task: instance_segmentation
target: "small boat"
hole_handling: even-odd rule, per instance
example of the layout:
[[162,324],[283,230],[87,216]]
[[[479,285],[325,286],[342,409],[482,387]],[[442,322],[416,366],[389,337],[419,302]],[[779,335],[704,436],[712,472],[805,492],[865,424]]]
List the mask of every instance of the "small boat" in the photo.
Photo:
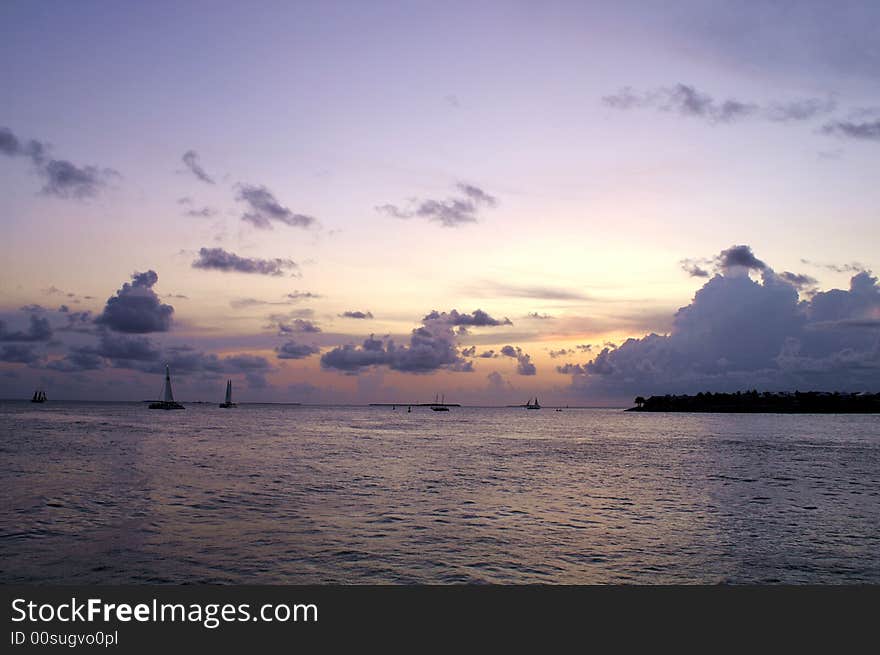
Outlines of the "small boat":
[[232,408],[236,407],[236,403],[232,403],[232,389],[231,380],[228,380],[226,390],[225,401],[218,406],[221,408]]
[[538,401],[537,397],[536,396],[533,403],[530,399],[526,404],[525,407],[526,409],[535,410],[541,409],[541,406]]
[[174,401],[173,396],[170,379],[170,373],[168,365],[166,363],[166,371],[164,391],[163,396],[163,400],[151,403],[148,409],[161,409],[166,410],[185,409],[185,407],[178,402]]
[[35,391],[35,392],[30,402],[37,403],[43,403],[47,401],[47,396],[44,390],[39,389]]

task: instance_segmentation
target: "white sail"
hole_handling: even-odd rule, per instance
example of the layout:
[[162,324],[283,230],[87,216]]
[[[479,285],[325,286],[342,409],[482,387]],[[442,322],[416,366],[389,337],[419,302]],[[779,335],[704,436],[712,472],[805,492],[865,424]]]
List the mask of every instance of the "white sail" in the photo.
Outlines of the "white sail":
[[226,404],[231,404],[232,400],[232,389],[231,380],[228,380],[227,383],[225,401]]
[[164,395],[164,402],[174,402],[171,385],[170,378],[170,374],[168,365],[166,365],[166,373]]

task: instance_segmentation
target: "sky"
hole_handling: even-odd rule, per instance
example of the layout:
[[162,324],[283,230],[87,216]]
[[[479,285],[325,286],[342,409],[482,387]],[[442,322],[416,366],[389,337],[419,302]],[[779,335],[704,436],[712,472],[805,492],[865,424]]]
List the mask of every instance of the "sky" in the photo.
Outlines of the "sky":
[[0,5],[0,398],[20,398],[44,387],[51,399],[139,400],[158,397],[167,362],[179,400],[220,400],[230,378],[237,400],[305,403],[430,402],[437,393],[462,404],[519,404],[537,395],[545,405],[627,405],[635,395],[747,389],[879,391],[880,385],[880,288],[875,274],[880,233],[880,6],[875,2],[315,2],[10,2]]

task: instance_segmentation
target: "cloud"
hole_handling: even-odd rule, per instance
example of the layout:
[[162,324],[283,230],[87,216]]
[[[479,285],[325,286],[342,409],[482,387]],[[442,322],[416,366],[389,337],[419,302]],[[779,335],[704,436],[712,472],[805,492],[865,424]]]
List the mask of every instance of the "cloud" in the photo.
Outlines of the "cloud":
[[861,140],[880,141],[880,120],[857,122],[841,120],[835,120],[827,123],[821,128],[823,133],[852,139]]
[[763,270],[767,267],[764,262],[756,258],[749,245],[736,245],[722,251],[716,259],[718,265],[721,269],[726,271],[736,267],[740,267],[755,270]]
[[463,183],[457,183],[456,188],[460,195],[443,200],[425,199],[412,198],[406,208],[402,209],[395,204],[386,204],[374,208],[379,212],[398,219],[422,218],[430,221],[439,223],[444,227],[456,227],[468,223],[477,222],[479,211],[484,208],[492,208],[497,206],[498,202],[496,198],[478,187]]
[[553,320],[554,318],[553,316],[546,314],[540,314],[537,312],[531,312],[525,316],[526,319],[541,320]]
[[70,300],[67,301],[76,304],[80,303],[83,300],[90,300],[94,299],[93,297],[88,295],[80,296],[72,292],[66,292],[52,285],[49,287],[42,290],[42,293],[49,295],[63,295]]
[[66,325],[56,329],[60,332],[67,332],[90,333],[94,332],[94,319],[90,310],[80,311],[71,311],[67,305],[60,305],[58,312],[64,315],[67,321]]
[[791,284],[799,290],[815,287],[818,283],[817,279],[805,274],[798,274],[786,271],[779,274],[782,279]]
[[506,345],[500,351],[503,356],[517,358],[517,373],[521,375],[531,376],[536,374],[536,367],[531,361],[530,355],[523,352],[520,347],[514,347],[510,345]]
[[261,229],[272,229],[272,221],[286,225],[296,227],[308,228],[318,223],[314,217],[293,212],[288,208],[282,205],[266,187],[242,184],[238,188],[237,200],[244,203],[247,209],[241,217],[243,221],[250,223],[255,227]]
[[787,122],[807,120],[833,111],[836,107],[836,103],[830,99],[809,98],[783,102],[775,102],[763,106],[758,103],[733,99],[718,101],[708,94],[700,91],[690,85],[679,83],[669,87],[661,87],[645,92],[636,92],[630,87],[625,87],[617,93],[603,97],[602,101],[605,105],[616,109],[625,110],[637,108],[652,108],[660,111],[677,113],[684,116],[699,118],[711,123],[728,123],[747,117],[756,116],[774,122]]
[[498,371],[493,371],[486,376],[488,388],[493,391],[498,391],[509,390],[511,387],[510,383],[506,381],[502,375]]
[[199,156],[197,152],[193,150],[188,150],[182,157],[183,162],[196,178],[208,184],[215,184],[214,179],[206,173],[199,161]]
[[276,258],[272,259],[246,258],[220,248],[203,248],[199,250],[199,257],[192,262],[192,267],[207,270],[218,270],[224,272],[235,272],[273,276],[283,275],[287,271],[298,271],[298,266],[293,260]]
[[44,161],[48,147],[39,141],[33,140],[21,141],[8,127],[0,127],[0,153],[10,157],[25,157],[31,159],[35,164]]
[[[880,385],[880,331],[876,322],[880,317],[880,291],[876,277],[865,271],[852,276],[849,290],[834,289],[813,294],[808,300],[798,300],[797,279],[777,274],[743,245],[722,252],[715,260],[728,266],[713,277],[696,293],[691,303],[677,311],[669,335],[650,334],[639,339],[629,339],[615,349],[605,348],[589,362],[571,366],[574,391],[598,397],[620,397],[633,393],[643,394],[690,393],[702,390],[723,391],[757,387],[764,389],[866,390]],[[744,267],[762,270],[760,282],[740,273]]]
[[108,298],[103,312],[95,319],[95,323],[119,332],[134,333],[164,332],[170,329],[174,309],[171,305],[163,304],[152,288],[158,280],[158,276],[152,269],[146,272],[133,274],[131,283],[125,282],[115,295]]
[[108,168],[100,169],[94,166],[85,166],[79,167],[66,160],[51,160],[41,167],[40,171],[46,181],[42,189],[42,193],[62,198],[84,198],[93,196],[111,180],[119,177],[118,171]]
[[506,319],[498,321],[479,309],[467,315],[454,309],[448,312],[432,311],[422,319],[422,325],[412,330],[408,345],[398,345],[391,338],[379,339],[372,335],[359,346],[348,344],[334,348],[321,356],[321,366],[326,369],[333,369],[353,374],[370,367],[385,366],[393,370],[412,373],[428,373],[441,369],[459,372],[473,372],[473,365],[458,348],[457,339],[463,326],[493,326],[509,324]]
[[42,357],[39,353],[34,350],[34,346],[29,344],[7,344],[0,347],[0,362],[27,364],[36,364]]
[[105,368],[106,364],[103,358],[91,349],[83,347],[72,348],[62,359],[54,359],[46,364],[46,368],[67,373],[75,373],[94,370],[99,370]]
[[690,259],[683,259],[680,263],[682,269],[692,277],[701,277],[706,278],[711,277],[710,272],[704,268],[698,263]]
[[286,298],[294,302],[305,299],[314,299],[321,298],[324,296],[310,292],[302,292],[297,290],[291,293],[286,294]]
[[105,330],[100,333],[97,345],[73,347],[62,359],[51,361],[46,367],[63,372],[75,372],[101,369],[106,367],[121,368],[142,369],[145,363],[159,362],[162,353],[147,337],[118,335]]
[[230,306],[235,309],[239,309],[257,306],[282,306],[295,304],[302,300],[320,298],[323,296],[309,292],[294,291],[294,292],[286,294],[278,301],[271,301],[247,297],[230,300]]
[[185,211],[184,215],[191,217],[198,218],[209,218],[215,216],[218,212],[214,209],[206,206],[199,209],[192,208]]
[[206,353],[186,344],[167,348],[157,361],[138,363],[133,361],[131,367],[144,372],[158,375],[164,373],[164,367],[167,362],[174,376],[198,375],[208,379],[229,375],[243,375],[250,388],[265,388],[267,384],[265,375],[275,369],[265,357],[246,353],[229,355],[222,357],[212,353]]
[[593,349],[591,344],[579,344],[572,348],[564,348],[557,350],[549,350],[549,354],[551,358],[557,358],[569,355],[574,355],[578,353],[578,351],[583,352],[589,352]]
[[161,356],[159,349],[146,337],[137,336],[131,337],[106,332],[100,335],[98,346],[94,348],[91,352],[111,361],[117,367],[128,367],[130,362],[157,362]]
[[298,343],[292,340],[289,340],[281,346],[276,348],[277,358],[282,359],[300,359],[308,357],[319,352],[320,348],[313,345]]
[[29,323],[26,331],[18,330],[11,332],[7,330],[5,322],[0,319],[0,342],[45,342],[50,340],[53,333],[49,320],[37,312],[33,311],[29,308],[22,308],[23,311],[29,312]]
[[832,112],[836,109],[836,103],[830,99],[809,98],[782,103],[772,104],[765,109],[765,115],[768,120],[780,122],[798,121],[807,120]]
[[824,268],[839,273],[858,273],[866,271],[867,267],[861,263],[855,262],[840,265],[836,264],[821,263],[802,258],[800,261],[804,264],[821,268]]
[[295,333],[317,333],[321,332],[321,328],[309,320],[298,318],[291,319],[290,315],[274,314],[269,317],[271,322],[268,327],[278,330],[279,335],[287,335]]
[[709,278],[713,273],[748,270],[762,271],[767,268],[766,263],[756,258],[749,245],[734,245],[720,253],[715,258],[693,259],[684,259],[679,262],[682,269],[692,277]]
[[120,177],[118,172],[110,168],[101,168],[89,165],[78,166],[67,160],[50,158],[48,153],[50,149],[47,144],[32,139],[24,141],[20,140],[9,128],[0,127],[0,153],[10,157],[20,157],[29,159],[38,173],[45,181],[41,192],[45,195],[50,195],[62,198],[84,198],[94,196],[113,179]]
[[478,287],[466,288],[465,292],[475,296],[496,297],[506,297],[527,298],[545,300],[590,300],[590,297],[580,292],[564,288],[536,285],[514,285],[505,283],[485,282]]
[[423,322],[432,321],[437,321],[456,326],[472,326],[476,327],[489,326],[512,325],[512,322],[508,318],[496,319],[481,309],[477,309],[471,313],[460,313],[453,308],[449,313],[441,312],[434,310],[423,318]]
[[373,314],[369,311],[364,312],[362,311],[346,311],[339,315],[341,317],[355,319],[372,319],[374,318]]

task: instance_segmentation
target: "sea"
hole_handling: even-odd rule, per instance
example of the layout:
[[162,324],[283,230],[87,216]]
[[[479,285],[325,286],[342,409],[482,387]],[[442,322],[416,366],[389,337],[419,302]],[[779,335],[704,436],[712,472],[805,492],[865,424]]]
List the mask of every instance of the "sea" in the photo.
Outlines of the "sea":
[[0,583],[75,584],[209,583],[232,584],[880,584],[880,415],[818,415],[629,413],[616,409],[457,408],[435,413],[426,407],[342,407],[244,404],[229,410],[213,404],[188,404],[185,411],[150,411],[144,403],[26,402],[0,401]]

